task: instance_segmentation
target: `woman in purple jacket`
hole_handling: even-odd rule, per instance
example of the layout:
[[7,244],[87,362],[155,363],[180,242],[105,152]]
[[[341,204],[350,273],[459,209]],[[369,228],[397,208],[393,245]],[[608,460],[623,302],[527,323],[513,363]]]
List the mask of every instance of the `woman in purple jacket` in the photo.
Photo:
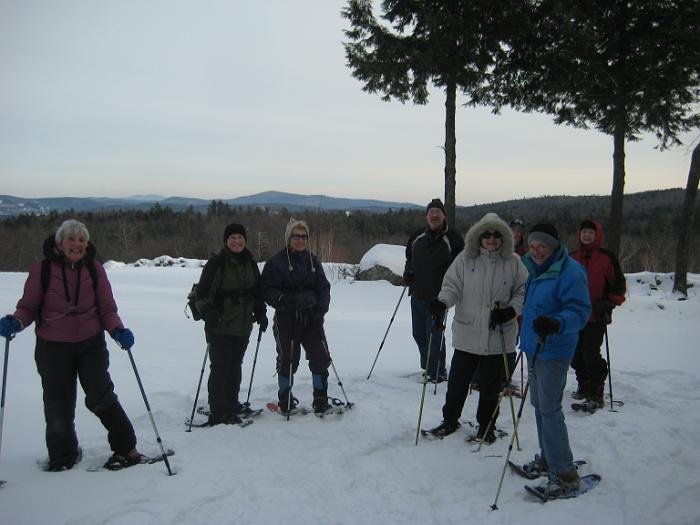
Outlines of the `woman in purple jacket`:
[[109,358],[104,335],[105,329],[122,348],[130,348],[135,341],[131,330],[124,327],[117,311],[110,284],[103,266],[95,260],[95,248],[89,241],[89,234],[85,225],[75,220],[67,220],[44,243],[43,249],[46,261],[31,264],[22,296],[13,315],[8,315],[0,319],[0,336],[10,338],[32,323],[36,323],[36,338],[35,359],[42,382],[47,445],[49,456],[48,471],[60,471],[69,469],[82,458],[75,429],[76,381],[78,377],[85,394],[85,403],[88,409],[97,415],[108,432],[108,441],[114,453],[105,466],[114,470],[140,463],[141,456],[137,450],[134,430],[117,397],[108,370]]

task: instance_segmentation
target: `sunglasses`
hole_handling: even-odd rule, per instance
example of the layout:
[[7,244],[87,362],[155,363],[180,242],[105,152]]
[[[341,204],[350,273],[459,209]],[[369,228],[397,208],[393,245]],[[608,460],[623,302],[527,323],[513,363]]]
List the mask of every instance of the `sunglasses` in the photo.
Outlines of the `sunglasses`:
[[495,232],[485,232],[481,234],[480,238],[481,240],[485,240],[492,237],[496,239],[500,239],[502,238],[502,234],[498,231],[493,231]]
[[308,240],[309,236],[305,234],[292,234],[291,237],[291,239],[298,241],[304,240],[302,241],[304,241]]

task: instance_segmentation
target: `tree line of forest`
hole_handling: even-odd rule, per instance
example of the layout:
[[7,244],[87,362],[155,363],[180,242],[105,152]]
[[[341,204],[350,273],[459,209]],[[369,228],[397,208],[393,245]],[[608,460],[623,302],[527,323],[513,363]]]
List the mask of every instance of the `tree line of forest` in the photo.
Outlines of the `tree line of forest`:
[[[46,215],[23,215],[0,220],[0,271],[26,271],[30,262],[41,259],[43,240],[54,232],[63,220],[74,218],[86,224],[100,259],[134,262],[142,258],[151,259],[163,255],[205,260],[222,246],[222,232],[229,222],[241,222],[247,229],[249,250],[262,262],[284,246],[284,231],[290,216],[307,221],[311,229],[311,249],[326,262],[357,263],[370,248],[378,243],[404,245],[410,233],[425,225],[424,211],[420,210],[393,210],[382,214],[323,210],[319,209],[290,213],[286,210],[246,207],[232,207],[221,201],[212,201],[205,213],[190,208],[179,212],[156,204],[151,209],[98,212],[53,212]],[[620,255],[620,261],[625,272],[650,271],[673,272],[683,198],[683,189],[647,191],[628,195]],[[599,196],[545,196],[458,208],[455,228],[463,233],[487,212],[494,212],[508,222],[516,218],[523,219],[527,228],[542,220],[558,226],[561,239],[571,248],[575,247],[575,232],[584,218],[595,218],[608,228],[610,199]],[[688,271],[700,274],[700,214],[696,213],[689,245]]]

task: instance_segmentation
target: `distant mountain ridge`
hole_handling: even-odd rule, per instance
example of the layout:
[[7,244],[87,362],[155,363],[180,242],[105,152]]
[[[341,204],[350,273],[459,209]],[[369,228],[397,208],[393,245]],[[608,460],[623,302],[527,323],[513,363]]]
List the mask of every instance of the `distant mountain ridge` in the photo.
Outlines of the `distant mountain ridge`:
[[219,200],[231,206],[243,206],[275,208],[286,208],[291,211],[298,211],[312,209],[362,211],[381,213],[402,208],[409,209],[419,209],[424,206],[413,203],[386,201],[371,199],[358,199],[331,197],[324,195],[304,195],[273,191],[267,191],[256,194],[229,199],[206,199],[172,196],[167,198],[157,195],[139,195],[123,198],[95,197],[73,197],[25,198],[7,195],[0,195],[0,216],[14,216],[22,214],[46,214],[52,211],[61,212],[69,210],[94,212],[113,210],[148,209],[157,204],[178,211],[191,207],[204,212],[213,200]]

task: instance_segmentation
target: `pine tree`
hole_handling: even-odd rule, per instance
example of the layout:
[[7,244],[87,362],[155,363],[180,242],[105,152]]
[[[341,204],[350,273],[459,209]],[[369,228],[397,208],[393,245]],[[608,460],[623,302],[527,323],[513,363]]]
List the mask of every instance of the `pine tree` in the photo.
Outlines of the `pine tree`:
[[429,83],[445,92],[445,137],[444,141],[445,161],[445,204],[449,223],[454,225],[455,213],[456,163],[456,138],[455,127],[457,95],[458,90],[471,97],[466,104],[472,105],[480,102],[473,95],[483,90],[489,69],[493,67],[495,53],[499,48],[503,35],[509,32],[508,23],[511,18],[511,6],[521,2],[482,0],[475,1],[435,0],[417,2],[409,0],[386,0],[381,3],[382,17],[387,26],[374,17],[371,0],[350,0],[341,14],[350,21],[351,29],[344,31],[349,40],[345,45],[347,64],[353,71],[353,76],[364,83],[363,89],[370,93],[382,93],[382,99],[387,101],[394,99],[404,103],[410,99],[416,104],[427,104],[429,96]]
[[640,133],[651,132],[658,137],[660,150],[680,143],[679,135],[698,126],[700,117],[693,108],[700,100],[700,11],[698,0],[625,0],[535,0],[528,3],[531,9],[519,32],[513,33],[497,63],[491,88],[494,100],[527,111],[539,111],[554,115],[555,122],[586,128],[590,126],[613,137],[613,179],[608,237],[610,250],[619,255],[622,227],[625,172],[625,142],[639,139]]

